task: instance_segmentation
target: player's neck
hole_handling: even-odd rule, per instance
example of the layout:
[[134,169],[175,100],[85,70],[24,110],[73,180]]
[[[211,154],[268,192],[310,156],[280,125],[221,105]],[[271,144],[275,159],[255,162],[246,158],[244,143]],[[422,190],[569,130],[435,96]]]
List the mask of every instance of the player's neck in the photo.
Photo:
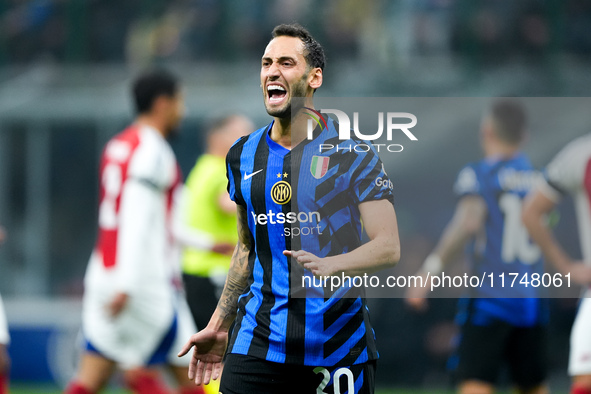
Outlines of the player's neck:
[[281,118],[275,117],[273,125],[271,129],[270,136],[271,139],[280,145],[290,150],[305,139],[306,135],[307,118],[300,113],[292,119],[291,117],[285,118]]
[[154,117],[149,115],[139,115],[135,121],[136,124],[150,127],[154,129],[161,135],[165,138],[167,137],[166,129],[163,122],[160,121]]
[[515,156],[519,150],[519,146],[516,146],[498,143],[499,144],[490,144],[485,147],[485,158],[509,158]]

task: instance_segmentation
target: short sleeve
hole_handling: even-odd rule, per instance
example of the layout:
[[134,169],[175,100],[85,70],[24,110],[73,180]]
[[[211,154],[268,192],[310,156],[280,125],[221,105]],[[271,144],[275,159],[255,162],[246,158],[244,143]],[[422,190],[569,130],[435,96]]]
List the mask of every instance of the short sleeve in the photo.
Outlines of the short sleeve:
[[458,197],[462,197],[466,195],[476,195],[480,194],[481,190],[481,186],[476,172],[474,168],[470,165],[468,165],[459,172],[453,187],[454,192]]
[[590,144],[575,140],[563,148],[552,160],[547,166],[544,171],[544,178],[546,182],[545,188],[555,200],[566,194],[571,194],[577,191],[581,186],[584,177],[586,165],[591,155],[587,152]]
[[234,181],[234,179],[229,161],[229,156],[227,156],[226,161],[226,168],[227,186],[227,190],[232,201],[236,202],[236,189]]
[[241,186],[236,184],[236,182],[240,182],[240,152],[233,146],[229,151],[226,157],[226,167],[227,189],[230,199],[236,203],[236,204],[245,206],[245,203],[242,201],[241,194],[236,188]]
[[354,164],[352,166],[353,194],[357,204],[368,201],[386,199],[393,203],[393,184],[386,173],[383,163],[373,148],[362,154],[356,155]]
[[244,136],[237,140],[229,150],[226,156],[226,168],[227,190],[231,199],[237,204],[243,206],[247,206],[242,196],[240,188],[241,176],[241,158],[244,146],[244,145],[249,139],[251,135]]
[[175,168],[174,157],[167,157],[167,153],[164,146],[157,141],[151,138],[145,138],[134,151],[129,163],[127,174],[128,178],[138,181],[145,185],[161,190],[168,188],[174,178],[174,172]]

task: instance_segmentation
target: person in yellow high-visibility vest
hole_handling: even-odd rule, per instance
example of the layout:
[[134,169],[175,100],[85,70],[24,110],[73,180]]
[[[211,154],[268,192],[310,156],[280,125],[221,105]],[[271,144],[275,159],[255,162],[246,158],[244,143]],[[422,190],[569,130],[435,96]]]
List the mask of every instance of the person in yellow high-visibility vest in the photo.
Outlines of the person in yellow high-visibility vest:
[[217,304],[217,298],[223,286],[230,262],[230,257],[238,238],[236,227],[236,205],[230,200],[226,187],[227,183],[225,157],[229,149],[237,139],[253,131],[254,126],[248,118],[238,115],[230,115],[213,123],[207,133],[206,152],[198,158],[186,181],[182,205],[182,219],[187,227],[209,237],[212,245],[217,244],[216,248],[208,249],[185,248],[182,257],[182,269],[189,305],[198,329],[204,328]]

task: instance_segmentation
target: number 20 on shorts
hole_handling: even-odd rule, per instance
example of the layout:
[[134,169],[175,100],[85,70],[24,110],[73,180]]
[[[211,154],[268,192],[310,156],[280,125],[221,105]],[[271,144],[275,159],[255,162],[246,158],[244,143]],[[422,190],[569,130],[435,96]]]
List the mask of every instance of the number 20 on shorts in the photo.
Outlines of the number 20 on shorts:
[[[353,374],[347,367],[343,367],[334,371],[333,378],[333,382],[334,394],[354,393],[354,379]],[[327,394],[324,390],[328,384],[330,380],[330,372],[326,368],[322,367],[316,367],[313,371],[314,373],[323,375],[323,379],[319,385],[316,390],[316,394]],[[345,391],[342,391],[340,384],[341,384],[340,379],[344,374],[347,379],[347,386]]]

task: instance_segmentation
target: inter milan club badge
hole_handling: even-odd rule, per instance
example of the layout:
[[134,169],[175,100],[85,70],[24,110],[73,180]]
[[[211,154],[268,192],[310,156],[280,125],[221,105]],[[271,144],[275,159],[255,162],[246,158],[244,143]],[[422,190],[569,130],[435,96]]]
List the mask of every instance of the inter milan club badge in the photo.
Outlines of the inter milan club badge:
[[281,180],[275,183],[272,187],[270,193],[273,201],[279,205],[283,205],[287,203],[291,200],[291,195],[292,193],[290,184],[286,181]]
[[321,156],[313,156],[312,158],[310,170],[314,178],[319,179],[323,177],[327,172],[330,158]]

